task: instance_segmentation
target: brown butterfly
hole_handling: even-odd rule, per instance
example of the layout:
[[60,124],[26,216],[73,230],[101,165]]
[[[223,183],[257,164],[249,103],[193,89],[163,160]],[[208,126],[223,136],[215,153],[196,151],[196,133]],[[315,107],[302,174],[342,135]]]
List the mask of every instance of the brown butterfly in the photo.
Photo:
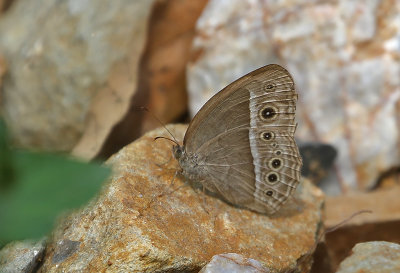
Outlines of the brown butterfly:
[[278,65],[272,64],[253,71],[230,84],[214,96],[203,106],[190,123],[184,138],[182,146],[178,145],[173,147],[173,152],[183,171],[184,176],[194,181],[199,182],[208,190],[216,194],[230,203],[262,213],[271,214],[277,211],[295,190],[300,180],[300,170],[302,162],[294,137],[296,127],[295,115],[297,96],[294,86],[294,82],[287,70]]

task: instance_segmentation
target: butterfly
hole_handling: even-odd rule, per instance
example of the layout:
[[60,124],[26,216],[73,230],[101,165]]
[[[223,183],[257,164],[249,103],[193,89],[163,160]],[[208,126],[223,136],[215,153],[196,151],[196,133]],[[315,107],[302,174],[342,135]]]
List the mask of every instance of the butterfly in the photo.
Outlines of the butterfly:
[[272,64],[260,68],[249,73],[228,85],[206,102],[190,123],[183,140],[183,145],[174,145],[173,150],[174,157],[178,160],[184,176],[189,179],[200,183],[207,189],[229,203],[268,215],[275,213],[287,200],[294,192],[300,180],[300,172],[302,161],[294,138],[294,134],[296,129],[295,116],[297,96],[292,78],[288,71],[279,65]]

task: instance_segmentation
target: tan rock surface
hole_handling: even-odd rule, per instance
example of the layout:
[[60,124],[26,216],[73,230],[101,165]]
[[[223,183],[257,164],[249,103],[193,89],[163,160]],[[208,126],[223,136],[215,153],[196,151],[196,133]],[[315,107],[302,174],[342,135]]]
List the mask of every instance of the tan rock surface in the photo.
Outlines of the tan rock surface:
[[[171,143],[166,140],[153,140],[155,136],[168,136],[164,129],[156,129],[124,148],[109,160],[114,169],[114,174],[100,196],[87,207],[65,219],[56,230],[47,251],[42,272],[79,271],[106,272],[197,272],[216,254],[234,252],[257,260],[274,272],[308,272],[311,265],[311,256],[317,235],[320,231],[323,200],[323,194],[308,181],[301,183],[295,196],[275,215],[270,217],[242,209],[235,208],[218,199],[211,197],[193,189],[180,176],[173,178],[178,168],[176,160],[172,158]],[[169,127],[178,139],[182,139],[187,126],[177,125]],[[65,248],[74,249],[66,252]]]

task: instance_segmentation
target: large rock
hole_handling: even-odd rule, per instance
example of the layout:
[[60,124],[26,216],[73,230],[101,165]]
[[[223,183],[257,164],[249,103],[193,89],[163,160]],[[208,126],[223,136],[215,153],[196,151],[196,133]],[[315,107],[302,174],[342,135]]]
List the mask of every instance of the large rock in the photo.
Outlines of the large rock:
[[[91,123],[91,128],[85,130],[85,134],[74,149],[74,154],[86,158],[100,157],[107,158],[147,132],[160,126],[160,122],[153,116],[158,117],[163,123],[167,124],[183,116],[187,112],[186,69],[186,65],[190,56],[191,43],[195,33],[195,24],[208,0],[169,0],[167,1],[155,1],[149,23],[146,46],[140,63],[138,89],[131,100],[129,109],[120,121],[112,127],[110,133],[104,141],[98,137],[98,127],[103,125],[96,120]],[[109,111],[99,108],[98,114],[110,115]],[[143,107],[147,107],[149,111],[139,111]]]
[[[102,272],[106,270],[110,272],[198,272],[214,255],[232,252],[257,260],[265,267],[274,272],[308,272],[312,261],[311,257],[321,226],[323,194],[309,182],[305,180],[301,183],[294,197],[275,215],[269,217],[248,210],[235,208],[220,200],[204,194],[188,185],[179,175],[175,175],[179,169],[177,161],[172,158],[171,145],[169,141],[161,139],[154,141],[154,136],[168,136],[164,129],[158,129],[147,134],[140,139],[124,148],[109,160],[114,169],[114,174],[99,197],[88,206],[64,220],[55,231],[47,252],[41,272]],[[177,125],[168,127],[178,139],[182,139],[187,126]]]
[[[3,80],[1,107],[3,116],[12,132],[17,144],[40,149],[61,151],[70,150],[78,141],[87,125],[88,118],[95,119],[95,127],[99,139],[108,133],[109,129],[128,109],[129,99],[136,90],[139,62],[146,39],[148,19],[154,1],[115,0],[111,2],[103,0],[70,0],[66,1],[50,0],[18,0],[0,19],[0,50],[8,64],[8,71]],[[89,113],[93,103],[97,104],[98,111],[104,115]]]
[[397,106],[400,101],[400,49],[398,39],[400,32],[398,21],[400,1],[312,1],[294,0],[290,1],[250,0],[210,0],[198,22],[197,29],[198,34],[193,43],[193,61],[188,67],[188,77],[189,99],[193,116],[210,96],[237,78],[256,68],[271,63],[279,63],[286,67],[293,75],[299,95],[297,119],[299,123],[297,137],[307,141],[320,141],[334,145],[339,150],[335,175],[343,191],[365,189],[372,186],[381,172],[400,164],[400,152],[398,141],[400,131]]

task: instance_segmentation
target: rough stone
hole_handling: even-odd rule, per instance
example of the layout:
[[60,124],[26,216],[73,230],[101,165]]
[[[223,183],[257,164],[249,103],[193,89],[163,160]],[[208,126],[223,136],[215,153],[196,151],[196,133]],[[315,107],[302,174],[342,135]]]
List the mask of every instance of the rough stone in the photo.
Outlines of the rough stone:
[[[155,1],[150,18],[146,46],[140,63],[138,84],[137,91],[131,100],[129,109],[123,117],[112,129],[106,141],[93,141],[93,137],[98,135],[97,123],[91,134],[87,134],[86,140],[80,142],[79,148],[83,150],[96,144],[100,149],[91,149],[91,155],[107,158],[148,131],[159,127],[160,123],[154,116],[158,117],[163,124],[168,124],[185,115],[188,109],[186,83],[186,65],[190,56],[191,43],[194,36],[196,22],[208,0],[168,0],[168,1]],[[150,111],[140,111],[144,106]],[[100,109],[100,113],[104,113],[104,109]]]
[[381,241],[372,242],[360,243],[354,246],[352,255],[345,259],[340,265],[339,269],[336,273],[373,273],[377,272],[384,273],[389,273],[400,272],[400,245],[393,243]]
[[43,240],[38,242],[26,241],[21,241],[13,242],[8,244],[0,250],[0,273],[13,273],[18,272],[29,273],[33,272],[39,265],[41,263],[45,248],[45,241]]
[[305,141],[318,141],[334,145],[338,150],[338,159],[336,163],[335,182],[340,184],[342,192],[370,189],[382,172],[400,164],[398,109],[400,98],[400,52],[398,15],[400,10],[400,2],[395,0],[383,1],[307,1],[301,0],[281,1],[259,0],[210,0],[197,24],[198,34],[193,43],[193,60],[188,66],[188,79],[189,99],[192,116],[215,93],[237,78],[256,68],[271,63],[278,63],[286,67],[293,75],[299,95],[297,111],[298,128],[296,136]]
[[94,100],[103,112],[107,112],[107,116],[102,120],[96,120],[95,127],[99,136],[108,132],[106,124],[114,124],[129,107],[129,99],[136,89],[139,60],[145,43],[148,19],[153,1],[140,1],[122,0],[110,1],[88,0],[84,1],[76,0],[63,1],[53,0],[40,0],[36,1],[20,0],[15,2],[0,19],[0,50],[8,64],[8,71],[4,78],[2,89],[2,116],[6,121],[17,144],[38,149],[57,151],[70,150],[78,141],[87,125],[91,106]]
[[[88,206],[73,214],[62,222],[55,231],[46,253],[42,272],[58,272],[62,271],[75,272],[198,272],[214,255],[232,252],[257,260],[265,267],[274,272],[309,272],[316,238],[321,231],[323,193],[306,180],[302,180],[295,195],[278,213],[270,217],[243,209],[239,209],[189,186],[180,175],[176,175],[179,169],[176,160],[172,158],[172,146],[169,141],[161,139],[154,141],[155,136],[168,136],[164,128],[152,131],[114,155],[108,162],[113,166],[114,172],[113,176],[105,186],[101,195]],[[167,126],[178,139],[182,139],[187,127],[182,125]],[[79,243],[74,244],[74,251],[63,251],[69,255],[61,255],[60,243],[66,240]],[[53,257],[62,256],[62,260]]]

